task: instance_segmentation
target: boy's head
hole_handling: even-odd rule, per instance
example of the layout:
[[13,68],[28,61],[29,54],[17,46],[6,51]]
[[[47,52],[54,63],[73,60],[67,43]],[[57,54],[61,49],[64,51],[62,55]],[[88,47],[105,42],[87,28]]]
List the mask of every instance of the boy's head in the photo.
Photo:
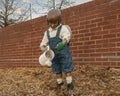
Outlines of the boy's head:
[[47,15],[47,22],[51,27],[52,28],[54,29],[55,28],[60,24],[61,20],[61,14],[60,10],[54,9],[53,9],[49,11]]

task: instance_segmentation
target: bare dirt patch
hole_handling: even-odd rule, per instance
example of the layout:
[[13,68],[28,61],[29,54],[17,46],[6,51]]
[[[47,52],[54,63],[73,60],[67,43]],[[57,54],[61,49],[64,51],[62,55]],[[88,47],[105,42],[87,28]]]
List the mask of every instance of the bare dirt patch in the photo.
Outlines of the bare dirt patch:
[[[48,68],[40,67],[38,68],[1,68],[0,71],[0,96],[56,96],[56,92],[54,88],[56,86],[56,82],[55,75],[51,73],[51,68]],[[74,89],[74,93],[73,91],[74,96],[120,96],[120,68],[105,67],[89,66],[80,66],[76,65],[74,71],[73,70]],[[67,92],[66,87],[66,83],[65,82],[61,90],[57,96],[71,96],[66,94]],[[64,79],[65,81],[65,78]]]

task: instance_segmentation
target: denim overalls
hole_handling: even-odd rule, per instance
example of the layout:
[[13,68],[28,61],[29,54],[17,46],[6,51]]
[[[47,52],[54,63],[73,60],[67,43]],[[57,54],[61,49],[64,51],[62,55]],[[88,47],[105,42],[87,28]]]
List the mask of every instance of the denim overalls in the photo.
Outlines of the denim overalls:
[[52,67],[53,73],[62,73],[63,72],[64,73],[71,72],[73,69],[72,57],[69,51],[69,48],[67,44],[65,45],[63,49],[59,51],[55,48],[58,43],[61,42],[63,41],[59,38],[59,36],[61,31],[62,25],[61,26],[60,25],[58,29],[55,37],[50,38],[49,31],[47,31],[47,38],[48,36],[49,44],[50,48],[54,51],[55,55],[54,59],[52,61]]

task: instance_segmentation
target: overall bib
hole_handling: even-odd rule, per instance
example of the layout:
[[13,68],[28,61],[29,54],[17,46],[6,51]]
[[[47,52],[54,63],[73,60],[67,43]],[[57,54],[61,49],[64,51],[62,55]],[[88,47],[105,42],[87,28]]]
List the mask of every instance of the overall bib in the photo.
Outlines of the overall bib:
[[47,35],[49,42],[50,49],[52,49],[54,51],[55,55],[55,56],[52,61],[52,69],[53,73],[62,73],[63,72],[64,73],[71,72],[73,69],[72,57],[69,51],[69,47],[66,43],[63,49],[59,51],[55,48],[58,43],[63,41],[59,38],[59,36],[61,31],[62,25],[58,28],[58,29],[55,37],[50,38],[49,31],[47,31]]

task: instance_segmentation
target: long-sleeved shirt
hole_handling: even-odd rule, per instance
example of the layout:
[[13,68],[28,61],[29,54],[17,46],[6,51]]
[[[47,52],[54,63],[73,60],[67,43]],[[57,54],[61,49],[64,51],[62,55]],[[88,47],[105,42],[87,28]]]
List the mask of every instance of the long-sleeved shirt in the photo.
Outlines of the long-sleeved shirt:
[[[69,42],[71,38],[72,33],[70,27],[67,25],[62,25],[62,26],[59,38],[63,41],[66,40],[66,43],[70,43]],[[45,47],[43,46],[49,46],[48,41],[49,43],[47,35],[47,30],[44,34],[42,41],[40,45],[41,50],[45,50]],[[59,26],[54,29],[51,28],[51,27],[48,29],[50,33],[49,32],[50,36],[51,37],[55,37],[57,32],[58,27],[61,25],[61,23]]]

